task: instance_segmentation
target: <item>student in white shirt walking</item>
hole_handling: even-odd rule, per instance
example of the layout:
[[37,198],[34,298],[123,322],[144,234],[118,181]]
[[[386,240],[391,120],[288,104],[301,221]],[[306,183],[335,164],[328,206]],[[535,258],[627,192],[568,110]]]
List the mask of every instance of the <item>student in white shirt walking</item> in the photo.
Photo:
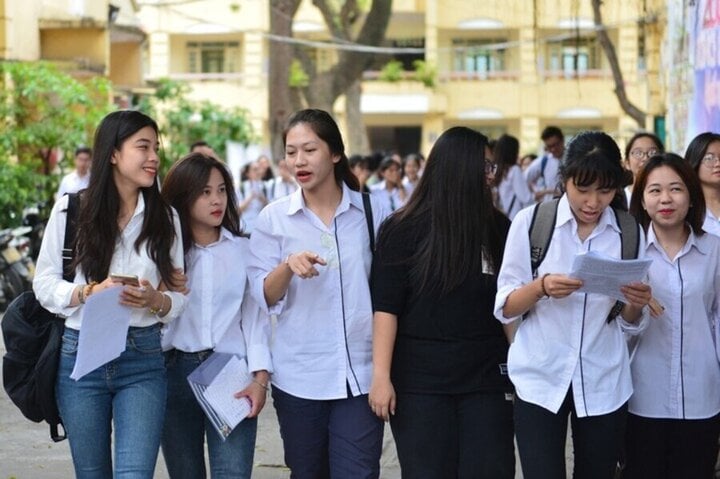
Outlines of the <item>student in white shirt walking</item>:
[[654,134],[647,132],[639,132],[632,137],[628,142],[625,149],[625,160],[627,168],[633,173],[633,182],[624,189],[628,206],[630,204],[635,182],[642,168],[649,159],[657,154],[664,152],[664,146],[661,140]]
[[[39,256],[33,286],[37,298],[45,308],[66,318],[56,386],[58,408],[68,435],[76,477],[129,477],[152,479],[155,468],[163,424],[166,401],[166,372],[161,348],[160,327],[180,315],[185,305],[185,296],[179,292],[160,292],[161,283],[174,286],[175,268],[183,268],[180,223],[176,213],[160,196],[157,178],[159,163],[158,127],[154,120],[137,111],[113,111],[102,120],[95,133],[91,178],[88,188],[80,193],[74,261],[74,283],[63,280],[63,243],[69,197],[65,195],[56,203],[49,219]],[[120,303],[131,308],[125,351],[118,357],[77,380],[69,378],[76,362],[80,332],[88,318],[84,318],[84,303],[89,296],[122,284],[112,279],[111,273],[138,276],[140,285],[125,285],[120,293]],[[111,456],[111,441],[115,454],[115,462]]]
[[716,350],[716,334],[720,317],[720,238],[704,232],[702,226],[705,216],[705,204],[699,180],[689,164],[675,154],[669,153],[652,157],[639,174],[630,210],[647,231],[646,257],[654,259],[648,276],[655,297],[664,307],[664,312],[641,333],[634,348],[631,364],[634,392],[630,400],[624,478],[678,478],[697,479],[713,477],[720,432],[720,367]]
[[565,143],[564,136],[560,128],[553,126],[548,126],[542,132],[541,137],[546,153],[540,157],[535,159],[524,171],[524,175],[529,187],[534,191],[536,201],[540,202],[551,199],[559,192],[560,182],[559,170],[565,149]]
[[689,144],[685,154],[685,160],[688,161],[699,177],[706,204],[706,214],[703,229],[707,232],[720,237],[720,133],[706,132],[696,136]]
[[[271,365],[269,348],[270,320],[250,294],[246,268],[249,255],[249,240],[241,236],[231,175],[219,160],[200,153],[192,153],[173,165],[163,182],[162,195],[177,210],[181,220],[189,291],[187,307],[180,317],[165,328],[163,338],[168,379],[168,397],[162,443],[162,448],[169,474],[173,479],[206,477],[204,443],[207,438],[211,477],[251,478],[258,416],[265,403]],[[246,388],[234,394],[237,399],[247,398],[251,403],[251,413],[223,441],[217,433],[196,400],[186,377],[214,352],[233,353],[245,362],[254,379]]]
[[564,455],[568,416],[572,421],[575,468],[574,478],[612,478],[614,472],[624,431],[628,399],[632,392],[628,352],[623,333],[641,327],[642,309],[652,297],[650,287],[639,282],[622,287],[627,302],[618,316],[613,319],[609,314],[616,300],[602,295],[576,292],[583,282],[567,276],[574,256],[591,250],[620,258],[621,240],[613,208],[608,208],[628,176],[621,164],[621,154],[613,139],[602,132],[586,132],[577,136],[569,146],[561,172],[562,184],[566,193],[559,200],[555,225],[545,258],[538,267],[537,276],[533,275],[528,232],[535,207],[524,208],[515,218],[511,225],[498,281],[498,292],[495,303],[495,315],[503,323],[518,321],[517,333],[509,351],[508,372],[516,389],[515,428],[523,474],[526,479],[566,477]]
[[369,187],[372,195],[376,197],[386,209],[392,212],[404,205],[409,195],[402,183],[402,167],[400,162],[391,156],[386,156],[380,164],[379,171],[383,179],[379,182]]
[[[278,317],[272,348],[273,371],[272,394],[280,426],[286,461],[293,478],[378,478],[384,424],[368,408],[368,392],[371,378],[372,330],[372,307],[368,281],[372,256],[368,222],[357,180],[350,170],[337,124],[326,111],[309,109],[299,111],[290,117],[283,135],[286,159],[300,186],[298,191],[271,204],[260,213],[251,239],[250,282],[256,299]],[[377,231],[387,212],[372,198],[373,231]]]
[[56,196],[56,200],[68,193],[76,193],[81,190],[87,188],[89,183],[92,151],[89,147],[79,147],[75,150],[74,159],[74,163],[75,167],[73,171],[64,176],[61,181]]
[[281,159],[278,163],[278,175],[267,183],[269,197],[269,201],[274,201],[285,196],[289,195],[298,189],[298,184],[294,179],[287,165],[287,161],[285,159]]
[[525,180],[521,169],[517,162],[519,151],[519,141],[513,136],[504,134],[497,141],[493,153],[494,158],[497,168],[494,177],[494,183],[497,187],[498,195],[498,208],[505,213],[511,221],[519,211],[534,202],[534,197]]

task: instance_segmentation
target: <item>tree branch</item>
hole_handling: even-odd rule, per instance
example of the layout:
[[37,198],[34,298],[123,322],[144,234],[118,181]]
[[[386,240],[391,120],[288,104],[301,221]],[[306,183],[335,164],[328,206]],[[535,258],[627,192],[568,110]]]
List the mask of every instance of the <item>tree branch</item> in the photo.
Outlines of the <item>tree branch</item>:
[[623,111],[635,120],[641,128],[645,127],[646,112],[644,112],[631,102],[627,95],[623,75],[619,65],[615,47],[610,38],[606,28],[603,23],[601,11],[602,0],[591,0],[594,18],[594,23],[597,28],[598,39],[608,60],[611,68],[615,86],[614,91],[621,107]]

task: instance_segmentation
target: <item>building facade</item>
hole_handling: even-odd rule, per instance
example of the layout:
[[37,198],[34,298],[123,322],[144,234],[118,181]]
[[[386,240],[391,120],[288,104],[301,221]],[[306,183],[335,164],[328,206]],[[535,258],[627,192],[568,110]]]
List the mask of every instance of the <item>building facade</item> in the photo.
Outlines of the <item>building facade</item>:
[[[381,72],[382,64],[363,75],[361,107],[372,149],[427,152],[441,131],[455,125],[471,126],[494,138],[505,132],[520,138],[523,152],[537,151],[541,129],[551,124],[560,126],[569,135],[584,129],[603,129],[623,142],[641,127],[623,112],[615,94],[615,84],[609,63],[595,32],[591,2],[574,0],[489,0],[484,2],[460,0],[393,0],[393,10],[384,45],[396,48],[385,60],[401,62],[404,73],[390,82]],[[140,7],[141,27],[148,34],[145,80],[167,77],[190,82],[194,99],[206,99],[225,106],[241,106],[249,110],[252,123],[268,145],[268,102],[269,0],[212,0],[185,2],[161,0],[146,0]],[[614,44],[629,100],[648,115],[643,129],[662,130],[665,107],[659,50],[663,35],[664,3],[657,0],[604,0],[602,10],[604,23]],[[294,19],[294,37],[328,42],[331,38],[318,11],[309,0],[304,0]],[[420,60],[434,72],[431,82],[415,81],[413,62]],[[334,50],[324,47],[313,52],[319,67],[333,62]],[[343,99],[338,100],[335,113],[343,123]]]

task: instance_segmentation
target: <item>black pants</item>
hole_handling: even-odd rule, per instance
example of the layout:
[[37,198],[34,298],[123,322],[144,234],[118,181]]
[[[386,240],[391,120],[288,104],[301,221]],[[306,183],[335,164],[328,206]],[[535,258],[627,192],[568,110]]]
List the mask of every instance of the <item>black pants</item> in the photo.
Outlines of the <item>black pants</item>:
[[558,412],[554,414],[546,409],[516,398],[515,405],[515,429],[524,479],[564,479],[566,475],[565,452],[568,419],[570,415],[574,455],[574,468],[573,477],[577,479],[611,479],[615,472],[625,428],[627,409],[626,404],[614,412],[603,415],[578,418],[575,411],[571,388]]
[[685,479],[709,479],[714,477],[714,468],[718,452],[718,437],[720,433],[720,414],[708,419],[691,420],[646,418],[629,414],[627,427],[626,464],[622,478]]
[[456,478],[491,479],[514,479],[515,465],[513,431],[512,401],[505,398],[505,393],[477,393],[453,395],[410,394],[398,392],[396,414],[391,417],[390,423],[395,441],[403,479],[452,479]]

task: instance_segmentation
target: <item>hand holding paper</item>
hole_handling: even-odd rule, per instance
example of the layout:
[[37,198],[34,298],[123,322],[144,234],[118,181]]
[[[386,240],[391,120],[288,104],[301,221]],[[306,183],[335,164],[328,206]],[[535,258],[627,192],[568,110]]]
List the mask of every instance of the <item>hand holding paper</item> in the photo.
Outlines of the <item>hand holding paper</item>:
[[[621,260],[593,251],[576,255],[569,276],[582,280],[583,284],[577,291],[581,292],[602,294],[626,303],[630,300],[623,293],[623,287],[637,283],[641,283],[646,276],[652,260],[650,259]],[[631,288],[632,294],[636,296],[643,294]]]

